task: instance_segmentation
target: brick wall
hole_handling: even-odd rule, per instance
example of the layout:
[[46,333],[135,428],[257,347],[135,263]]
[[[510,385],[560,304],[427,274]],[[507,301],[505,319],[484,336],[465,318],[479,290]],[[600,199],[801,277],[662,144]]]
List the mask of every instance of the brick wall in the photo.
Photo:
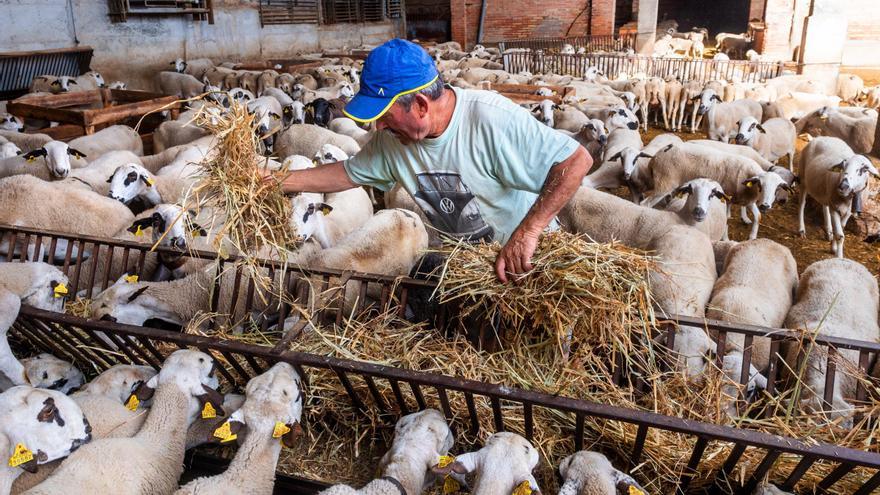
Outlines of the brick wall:
[[876,0],[847,0],[845,10],[848,20],[848,39],[844,48],[843,65],[860,66],[869,66],[880,67],[880,3]]
[[[590,7],[590,0],[488,0],[484,23],[483,42],[489,43],[510,39],[542,37],[578,36],[587,34],[592,27],[593,34],[610,34],[614,27],[614,10],[615,0],[592,0],[592,11]],[[467,47],[476,44],[482,0],[451,0],[452,39]],[[596,20],[590,27],[591,18]]]

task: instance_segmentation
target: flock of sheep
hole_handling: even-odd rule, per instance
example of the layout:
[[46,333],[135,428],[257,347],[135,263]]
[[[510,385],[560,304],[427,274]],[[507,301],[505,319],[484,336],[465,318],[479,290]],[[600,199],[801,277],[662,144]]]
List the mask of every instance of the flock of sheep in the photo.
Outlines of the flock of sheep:
[[[865,88],[855,76],[841,75],[837,95],[827,95],[810,79],[790,74],[752,85],[734,81],[697,82],[626,74],[609,79],[595,69],[582,78],[553,74],[508,73],[501,68],[499,50],[480,46],[468,52],[451,42],[430,48],[445,81],[458,88],[479,88],[488,83],[536,84],[538,95],[553,96],[555,86],[572,87],[559,104],[549,99],[527,107],[544,123],[573,137],[587,148],[597,165],[559,216],[562,228],[605,242],[614,241],[657,253],[661,267],[650,276],[655,301],[663,312],[778,328],[815,329],[826,335],[879,343],[877,279],[861,264],[844,258],[844,229],[877,169],[864,154],[872,147],[880,88]],[[184,449],[210,437],[189,439],[208,400],[215,411],[234,410],[228,425],[250,430],[227,474],[183,486],[182,492],[271,490],[275,462],[280,450],[274,428],[294,430],[301,413],[300,380],[289,366],[279,365],[248,383],[247,396],[218,401],[208,355],[182,350],[169,357],[159,374],[137,367],[114,367],[69,397],[64,394],[84,385],[83,375],[69,364],[48,355],[18,361],[4,339],[22,304],[60,312],[67,297],[96,293],[90,308],[91,318],[142,326],[159,320],[182,327],[211,308],[210,283],[219,273],[215,262],[182,256],[186,249],[212,250],[222,219],[216,211],[186,211],[182,206],[203,176],[198,163],[215,153],[212,136],[193,121],[197,113],[217,110],[197,101],[175,119],[163,122],[154,133],[153,154],[146,156],[138,133],[125,126],[113,126],[66,143],[24,129],[42,125],[3,114],[0,124],[0,223],[175,248],[181,255],[147,253],[139,280],[118,254],[108,263],[91,263],[81,280],[116,280],[107,290],[88,288],[68,295],[68,279],[57,266],[67,257],[90,259],[87,247],[36,245],[26,254],[36,262],[0,264],[0,380],[0,410],[15,413],[0,433],[1,452],[24,444],[41,466],[34,476],[8,467],[0,480],[0,495],[33,487],[29,493],[88,492],[172,493],[178,486]],[[240,70],[205,59],[173,62],[155,77],[161,91],[188,99],[203,94],[222,105],[243,104],[254,114],[269,168],[295,170],[343,160],[358,152],[372,133],[340,114],[345,102],[357,91],[360,60],[315,58],[321,65],[295,74]],[[364,187],[333,194],[302,193],[292,197],[291,221],[304,242],[288,261],[313,267],[407,276],[438,235],[426,229],[424,212],[398,186],[384,196],[384,210]],[[433,410],[401,418],[391,449],[380,465],[383,475],[359,492],[340,486],[326,493],[419,493],[426,479],[478,472],[474,493],[508,493],[524,482],[537,489],[531,474],[538,456],[526,439],[499,432],[479,451],[437,467],[453,442],[444,418]],[[800,189],[800,234],[806,235],[803,213],[807,195],[822,207],[833,258],[813,263],[800,275],[789,248],[758,236],[761,217],[795,192]],[[562,462],[563,493],[612,493],[622,483],[641,488],[598,453],[581,452]],[[716,346],[712,335],[687,329],[674,340],[680,369],[699,381]],[[801,408],[821,414],[827,363],[816,353],[809,354]],[[830,416],[850,425],[857,378],[837,372]],[[105,84],[98,72],[75,78],[39,76],[32,92],[65,92]],[[747,386],[751,392],[763,388],[770,359],[769,338],[754,338]],[[736,383],[744,359],[742,337],[728,336],[723,372]],[[641,133],[651,124],[682,131],[687,114],[691,133],[703,129],[707,138],[685,142],[673,133],[662,134],[645,144]],[[733,203],[741,206],[740,219],[752,225],[748,241],[728,241],[727,225]],[[220,273],[220,303],[243,313],[245,304],[234,302],[235,272]],[[804,132],[814,136],[795,162],[795,140]],[[271,319],[280,308],[258,303],[251,313]],[[632,201],[602,191],[626,186]],[[858,366],[856,351],[840,351],[840,358]],[[155,398],[137,394],[138,382],[156,392]],[[793,365],[797,349],[784,349],[782,355]],[[150,402],[157,415],[138,412]],[[0,254],[18,249],[1,242]],[[730,416],[737,414],[735,401],[729,402]],[[841,101],[865,106],[839,107]]]

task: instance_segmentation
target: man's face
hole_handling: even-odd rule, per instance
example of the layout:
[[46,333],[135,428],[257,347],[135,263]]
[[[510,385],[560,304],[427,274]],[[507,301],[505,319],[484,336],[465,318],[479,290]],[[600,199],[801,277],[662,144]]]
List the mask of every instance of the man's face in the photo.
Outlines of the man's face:
[[395,103],[376,123],[377,130],[385,130],[392,133],[402,144],[407,145],[424,139],[430,133],[430,121],[429,116],[430,102],[423,96],[417,94],[408,112],[401,104]]

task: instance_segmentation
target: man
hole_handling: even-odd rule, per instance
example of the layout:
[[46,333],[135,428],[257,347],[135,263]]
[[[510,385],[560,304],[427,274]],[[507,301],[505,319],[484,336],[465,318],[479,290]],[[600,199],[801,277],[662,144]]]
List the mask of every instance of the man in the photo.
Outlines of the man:
[[555,228],[555,216],[575,192],[592,163],[590,155],[572,139],[540,123],[528,111],[492,92],[465,90],[445,86],[430,56],[419,46],[404,40],[394,39],[374,49],[365,62],[359,92],[346,106],[344,114],[358,122],[375,122],[376,133],[358,154],[348,160],[292,173],[285,177],[282,185],[285,192],[337,192],[364,184],[386,191],[399,182],[422,208],[434,227],[447,235],[472,241],[496,240],[504,244],[497,258],[495,268],[499,281],[506,282],[508,274],[522,274],[532,269],[531,262],[541,232],[548,227]]

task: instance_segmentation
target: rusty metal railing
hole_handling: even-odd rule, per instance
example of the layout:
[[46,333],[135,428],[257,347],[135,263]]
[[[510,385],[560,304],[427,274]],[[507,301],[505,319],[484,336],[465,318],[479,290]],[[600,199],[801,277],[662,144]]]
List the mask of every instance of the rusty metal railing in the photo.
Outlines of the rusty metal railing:
[[[465,438],[476,441],[481,428],[474,401],[490,404],[494,431],[504,431],[506,420],[512,414],[522,414],[525,420],[525,436],[531,439],[535,428],[535,411],[541,407],[571,418],[574,428],[564,431],[578,451],[585,447],[585,419],[593,418],[633,425],[638,429],[635,439],[628,447],[630,468],[639,464],[648,434],[652,429],[683,434],[695,440],[687,472],[697,472],[709,442],[720,442],[732,445],[726,461],[715,477],[719,483],[730,483],[729,475],[742,469],[740,462],[746,449],[756,449],[764,454],[763,461],[750,471],[734,493],[748,495],[770,470],[780,455],[799,456],[800,462],[783,483],[783,489],[790,489],[818,462],[833,462],[837,467],[818,485],[832,492],[835,483],[857,467],[869,469],[872,476],[854,494],[867,495],[880,487],[880,462],[880,454],[705,423],[499,385],[355,361],[150,328],[123,325],[111,322],[85,320],[74,316],[24,307],[11,331],[14,338],[22,339],[36,348],[78,363],[87,363],[102,371],[117,363],[130,363],[159,367],[166,355],[176,349],[191,348],[212,354],[219,359],[219,372],[230,383],[240,388],[250,379],[280,361],[290,363],[306,379],[317,371],[330,371],[337,381],[338,390],[344,390],[356,411],[377,410],[393,417],[413,412],[412,403],[419,409],[436,406]],[[451,394],[463,394],[469,406],[467,414],[451,410],[450,399]],[[377,385],[386,382],[395,392],[391,405],[376,392]],[[692,476],[683,475],[677,491],[684,492]],[[100,331],[110,339],[99,338]],[[356,388],[369,392],[357,393]]]

